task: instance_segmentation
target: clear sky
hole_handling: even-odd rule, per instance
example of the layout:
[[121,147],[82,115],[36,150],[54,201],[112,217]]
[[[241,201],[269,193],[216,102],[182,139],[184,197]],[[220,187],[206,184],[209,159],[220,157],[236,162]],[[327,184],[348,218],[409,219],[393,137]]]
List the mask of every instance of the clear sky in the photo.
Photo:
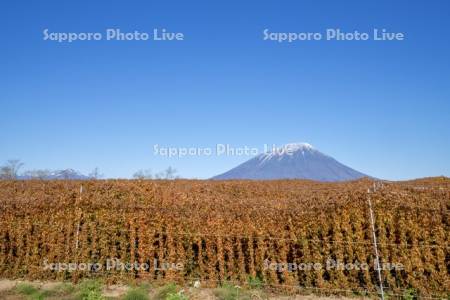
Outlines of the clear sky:
[[[0,45],[0,163],[13,158],[22,159],[25,169],[52,169],[73,168],[86,174],[96,166],[107,177],[129,177],[138,169],[161,170],[171,165],[184,177],[207,178],[225,171],[250,158],[246,156],[189,156],[179,159],[154,155],[153,144],[175,147],[214,147],[217,143],[261,148],[265,144],[283,144],[291,142],[307,142],[350,167],[379,178],[402,179],[450,174],[450,9],[449,0],[351,1],[51,1],[9,1],[0,3],[1,40]],[[343,31],[371,32],[375,28],[405,33],[405,41],[307,41],[288,43],[262,40],[265,28],[273,32],[323,32],[328,28],[339,28]],[[118,28],[124,32],[131,31],[152,32],[154,28],[184,33],[184,41],[91,41],[64,43],[43,40],[43,31],[46,27],[51,32],[103,32],[108,28]]]

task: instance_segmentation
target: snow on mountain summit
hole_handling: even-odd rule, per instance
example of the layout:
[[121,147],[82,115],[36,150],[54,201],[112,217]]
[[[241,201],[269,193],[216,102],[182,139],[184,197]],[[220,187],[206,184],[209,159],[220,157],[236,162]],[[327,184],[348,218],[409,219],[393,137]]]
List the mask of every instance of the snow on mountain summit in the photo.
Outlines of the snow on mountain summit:
[[283,148],[293,150],[293,151],[300,150],[310,150],[315,148],[310,144],[308,143],[289,143],[285,145],[284,144]]
[[368,176],[344,165],[333,158],[321,152],[308,143],[289,143],[259,155],[224,173],[213,177],[213,179],[254,179],[259,180],[282,179],[308,179],[320,181],[341,181],[357,179]]
[[282,159],[283,156],[288,155],[292,155],[296,153],[297,152],[301,151],[302,155],[304,155],[305,151],[315,151],[315,149],[311,144],[307,143],[289,143],[282,146],[262,154],[258,157],[261,162],[264,162],[273,158]]

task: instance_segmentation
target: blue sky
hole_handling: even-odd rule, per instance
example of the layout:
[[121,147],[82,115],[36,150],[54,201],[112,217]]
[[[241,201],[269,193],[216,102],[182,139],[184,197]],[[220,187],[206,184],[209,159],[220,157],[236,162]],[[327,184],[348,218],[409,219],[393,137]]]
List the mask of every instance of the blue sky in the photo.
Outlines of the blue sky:
[[[261,148],[265,144],[283,144],[291,142],[309,142],[321,151],[362,172],[379,178],[402,179],[450,174],[450,37],[449,2],[445,0],[423,1],[344,1],[286,1],[19,1],[2,1],[0,5],[0,23],[3,29],[0,47],[0,162],[19,157],[25,164],[25,169],[51,169],[74,168],[86,174],[96,166],[107,177],[129,177],[138,169],[162,170],[170,165],[176,168],[183,177],[206,178],[223,172],[250,158],[246,156],[210,156],[171,158],[154,155],[153,144],[175,147],[214,147],[217,143]],[[267,28],[273,32],[322,32],[328,28],[339,28],[344,31],[372,32],[374,28],[406,33],[405,41],[307,41],[292,43],[264,42],[262,31]],[[155,28],[184,33],[186,40],[175,42],[138,41],[91,41],[67,43],[44,41],[42,31],[47,28],[52,32],[103,32],[107,28],[119,28],[123,31],[151,32]]]

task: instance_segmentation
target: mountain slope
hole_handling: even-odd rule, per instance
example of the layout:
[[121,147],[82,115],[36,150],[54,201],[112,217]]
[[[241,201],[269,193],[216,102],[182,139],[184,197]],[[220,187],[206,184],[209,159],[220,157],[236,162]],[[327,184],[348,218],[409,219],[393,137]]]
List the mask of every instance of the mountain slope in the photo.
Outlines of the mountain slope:
[[333,158],[322,153],[309,144],[305,143],[295,143],[293,144],[288,144],[270,153],[261,154],[222,174],[216,176],[212,178],[217,180],[236,179],[252,179],[259,180],[282,179],[307,179],[321,181],[342,181],[353,180],[368,176],[344,165]]
[[65,170],[47,171],[43,171],[39,173],[35,172],[29,172],[25,174],[18,176],[18,179],[26,180],[33,179],[57,180],[86,180],[91,178],[88,176],[86,176],[75,170],[71,169],[63,169]]

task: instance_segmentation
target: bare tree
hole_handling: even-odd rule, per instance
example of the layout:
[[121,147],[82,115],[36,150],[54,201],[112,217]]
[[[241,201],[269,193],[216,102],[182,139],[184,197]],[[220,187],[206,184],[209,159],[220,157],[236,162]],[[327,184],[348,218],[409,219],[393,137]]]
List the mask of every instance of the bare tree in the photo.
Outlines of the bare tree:
[[174,179],[176,178],[175,175],[177,172],[178,171],[170,166],[164,171],[165,173],[165,179]]
[[1,166],[0,169],[0,179],[11,179],[11,173],[10,169],[6,166]]
[[164,179],[164,174],[165,176],[164,172],[160,172],[156,173],[154,178],[157,179]]
[[147,170],[139,170],[133,174],[133,178],[138,179],[152,179],[153,177],[152,173],[150,169],[145,169]]
[[94,169],[91,173],[90,172],[88,176],[92,179],[98,179],[102,177],[103,177],[103,173],[102,175],[99,171],[99,168],[97,167],[95,168]]
[[175,175],[177,172],[177,170],[169,166],[166,170],[156,173],[153,176],[150,169],[136,171],[133,175],[133,178],[138,179],[154,179],[158,180],[163,179],[176,179],[179,177]]
[[61,175],[62,179],[67,180],[71,179],[72,175],[72,170],[68,169],[64,169],[64,170],[57,171],[57,173],[59,173]]
[[15,160],[8,160],[6,164],[0,167],[0,178],[3,179],[17,179],[19,170],[24,164],[19,160],[17,159],[13,159]]

